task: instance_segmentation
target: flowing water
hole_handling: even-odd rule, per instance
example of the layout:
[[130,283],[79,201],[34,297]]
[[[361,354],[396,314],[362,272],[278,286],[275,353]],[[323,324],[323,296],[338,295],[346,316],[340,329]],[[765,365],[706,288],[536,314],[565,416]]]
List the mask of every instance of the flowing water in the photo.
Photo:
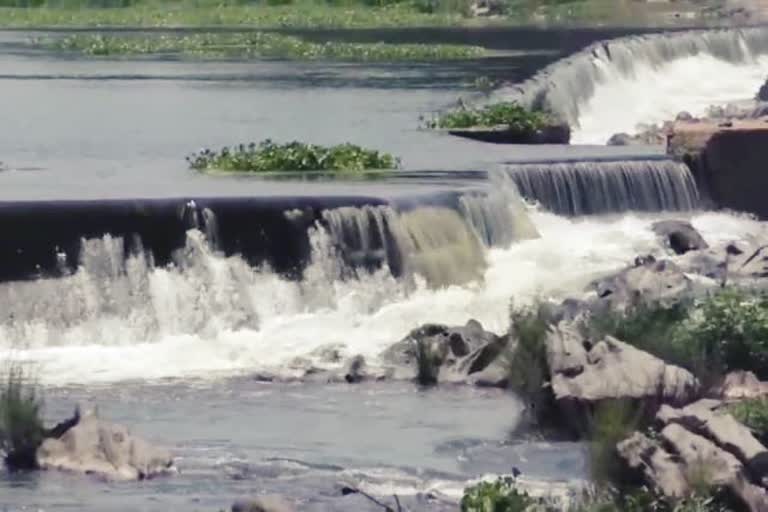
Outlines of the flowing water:
[[[688,218],[711,244],[761,233],[764,224],[742,215],[702,211],[688,169],[660,157],[658,148],[502,147],[461,140],[417,130],[418,116],[450,104],[477,68],[364,66],[280,63],[201,63],[158,61],[89,61],[31,53],[13,43],[2,54],[6,122],[0,124],[0,154],[8,170],[0,173],[0,227],[15,244],[25,241],[21,199],[170,198],[177,201],[184,228],[168,262],[161,262],[137,240],[108,231],[82,236],[75,250],[49,247],[58,274],[0,282],[0,355],[30,363],[44,388],[49,420],[61,420],[78,401],[98,403],[102,415],[170,447],[179,457],[180,476],[135,484],[104,484],[62,474],[0,474],[0,504],[6,510],[219,510],[241,495],[275,491],[297,499],[301,510],[376,511],[370,503],[340,496],[340,484],[353,484],[379,496],[402,495],[414,510],[453,510],[467,480],[517,467],[530,482],[573,484],[589,474],[582,445],[535,442],[509,434],[520,420],[521,404],[507,392],[447,386],[426,393],[405,382],[354,386],[304,383],[264,384],[253,377],[266,371],[290,378],[312,368],[336,370],[345,357],[361,354],[375,368],[384,349],[424,322],[461,324],[473,318],[495,332],[506,332],[510,305],[579,294],[593,278],[623,267],[639,254],[665,254],[649,226],[661,218]],[[665,66],[687,64],[695,69],[728,66],[751,77],[761,68],[762,31],[707,35],[643,36],[592,47],[563,62],[535,62],[550,67],[521,86],[523,94],[545,100],[579,122],[576,139],[594,142],[618,128],[662,114],[662,107],[633,113],[608,92],[641,81],[635,93],[659,96],[653,106],[690,100],[675,89],[664,89]],[[194,175],[184,168],[183,155],[205,144],[227,144],[270,136],[330,143],[348,140],[393,152],[404,158],[406,172],[385,180],[280,182]],[[201,197],[290,198],[278,217],[288,224],[317,209],[299,237],[306,248],[301,267],[289,274],[229,248],[230,241],[259,239],[264,219],[236,219],[188,198]],[[744,95],[748,85],[725,74],[710,87],[695,81],[687,88],[703,102]],[[518,70],[530,60],[504,60],[512,80],[523,80],[536,69]],[[370,204],[345,204],[344,197],[371,198]],[[6,242],[3,255],[22,249]],[[289,245],[288,235],[271,243]]]

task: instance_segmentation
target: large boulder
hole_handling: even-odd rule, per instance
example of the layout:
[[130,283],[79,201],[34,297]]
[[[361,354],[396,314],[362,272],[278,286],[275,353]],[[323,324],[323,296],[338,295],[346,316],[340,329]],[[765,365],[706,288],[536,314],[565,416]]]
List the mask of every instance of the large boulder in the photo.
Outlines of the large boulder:
[[766,80],[760,87],[756,95],[756,99],[760,101],[768,101],[768,80]]
[[664,242],[664,243],[678,255],[697,250],[705,249],[709,247],[699,232],[688,222],[676,220],[664,220],[653,224],[652,229]]
[[761,397],[768,395],[768,382],[760,381],[754,373],[748,371],[739,370],[728,373],[724,378],[723,381],[717,389],[716,394],[725,400],[730,400],[749,399]]
[[[459,328],[436,324],[426,324],[410,332],[405,338],[382,353],[382,360],[399,367],[419,368],[420,360],[428,363],[421,366],[419,380],[428,383],[435,383],[439,380],[454,382],[472,382],[478,385],[487,386],[494,382],[499,386],[505,385],[506,377],[502,367],[502,357],[506,352],[508,338],[485,330],[479,322],[471,320]],[[471,379],[467,377],[484,371],[488,371]]]
[[102,420],[93,411],[82,415],[76,414],[77,421],[57,437],[50,437],[44,440],[37,450],[37,463],[40,468],[46,470],[60,470],[96,476],[108,480],[120,481],[148,479],[174,471],[172,455],[166,450],[156,447],[143,439],[135,436],[125,427]]
[[753,437],[750,430],[721,409],[721,402],[717,400],[701,400],[681,408],[675,408],[665,405],[660,408],[656,417],[660,427],[659,435],[652,439],[641,433],[635,433],[617,445],[617,453],[630,469],[640,472],[647,483],[661,491],[665,496],[682,497],[696,490],[695,486],[703,484],[728,489],[732,495],[742,502],[744,509],[754,512],[768,512],[768,495],[761,485],[765,476],[763,461],[768,453],[765,447]]
[[673,302],[684,296],[692,294],[696,288],[694,283],[677,264],[669,260],[659,260],[650,259],[642,261],[637,265],[623,270],[614,275],[592,283],[591,288],[596,294],[598,298],[597,305],[599,309],[605,309],[624,310],[641,302],[656,303]]
[[551,373],[551,386],[555,401],[562,409],[578,411],[606,400],[629,399],[642,402],[655,407],[663,403],[680,404],[688,403],[698,390],[699,385],[695,377],[687,370],[667,363],[652,355],[611,337],[607,337],[590,348],[580,347],[572,340],[559,336],[547,338],[547,357]]

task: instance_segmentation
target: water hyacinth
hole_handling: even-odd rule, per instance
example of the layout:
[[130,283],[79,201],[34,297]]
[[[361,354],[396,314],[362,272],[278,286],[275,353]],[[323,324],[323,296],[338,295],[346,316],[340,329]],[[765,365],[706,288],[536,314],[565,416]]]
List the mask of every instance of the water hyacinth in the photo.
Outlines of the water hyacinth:
[[400,160],[388,154],[366,149],[349,143],[328,147],[302,143],[297,141],[281,144],[268,139],[259,143],[242,144],[232,147],[225,147],[217,151],[204,149],[187,157],[190,168],[201,171],[260,172],[309,171],[359,172],[366,170],[392,170],[400,167]]
[[456,110],[442,114],[427,122],[427,127],[434,129],[466,129],[466,128],[507,126],[511,130],[523,133],[534,132],[554,123],[551,116],[545,112],[536,110],[529,110],[515,102],[501,102],[476,109],[472,109],[462,106]]
[[97,56],[175,54],[207,58],[227,57],[234,58],[274,58],[298,60],[392,61],[427,61],[478,58],[485,54],[485,50],[477,46],[434,44],[349,43],[336,41],[320,43],[310,42],[294,36],[262,32],[243,33],[213,33],[146,35],[142,36],[121,34],[108,35],[98,34],[78,34],[68,36],[44,45],[53,49],[78,51],[86,55]]

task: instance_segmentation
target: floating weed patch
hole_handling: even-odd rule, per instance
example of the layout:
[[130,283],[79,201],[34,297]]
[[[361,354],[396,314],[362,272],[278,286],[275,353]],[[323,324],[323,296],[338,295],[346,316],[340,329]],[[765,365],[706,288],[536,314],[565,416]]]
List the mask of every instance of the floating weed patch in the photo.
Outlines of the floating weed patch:
[[401,162],[394,156],[347,143],[329,147],[294,142],[279,144],[268,139],[258,144],[254,143],[232,147],[225,147],[218,151],[206,149],[187,157],[190,167],[195,170],[206,171],[254,172],[332,171],[337,172],[359,172],[367,170],[390,170],[399,168]]
[[523,133],[531,133],[551,125],[553,121],[550,115],[542,111],[529,110],[515,102],[502,102],[475,109],[463,107],[459,109],[439,115],[427,123],[427,128],[438,129],[463,129],[472,128],[506,126],[511,130]]
[[119,35],[81,34],[68,36],[43,45],[53,49],[79,51],[87,55],[102,56],[167,54],[171,53],[203,57],[277,58],[301,60],[395,61],[427,61],[478,58],[486,54],[483,48],[475,46],[432,44],[351,43],[341,42],[313,43],[294,36],[260,32],[247,33],[206,33],[182,35],[175,34],[138,36],[134,35]]

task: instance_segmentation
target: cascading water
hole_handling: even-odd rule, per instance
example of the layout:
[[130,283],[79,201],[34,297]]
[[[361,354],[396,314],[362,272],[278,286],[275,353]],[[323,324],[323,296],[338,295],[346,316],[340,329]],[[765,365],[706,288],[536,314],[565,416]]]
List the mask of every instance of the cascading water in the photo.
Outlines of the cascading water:
[[752,98],[768,73],[768,28],[756,28],[691,31],[628,37],[597,43],[544,69],[523,83],[504,87],[494,92],[490,101],[517,101],[527,106],[549,109],[573,126],[572,142],[604,144],[614,133],[635,131],[639,124],[652,124],[675,118],[676,113],[685,110],[699,116],[711,105]]
[[700,203],[695,181],[686,165],[669,160],[622,160],[618,161],[589,161],[513,164],[504,165],[503,169],[515,183],[524,197],[538,202],[547,209],[555,213],[565,215],[578,215],[635,211],[683,211],[695,209]]

